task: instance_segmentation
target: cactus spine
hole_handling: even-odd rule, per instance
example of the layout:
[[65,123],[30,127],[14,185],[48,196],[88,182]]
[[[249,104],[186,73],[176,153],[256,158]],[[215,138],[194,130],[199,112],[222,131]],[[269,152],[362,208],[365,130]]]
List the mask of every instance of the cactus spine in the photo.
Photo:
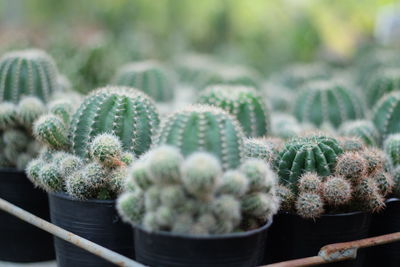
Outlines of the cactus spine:
[[294,114],[299,121],[311,123],[319,127],[324,124],[329,124],[336,128],[340,126],[344,121],[358,119],[364,117],[364,106],[357,96],[351,91],[342,85],[334,81],[318,81],[306,85],[304,89],[300,91],[295,101]]
[[240,86],[214,85],[216,86],[211,86],[205,89],[199,98],[198,103],[212,105],[223,109],[234,116],[240,123],[245,133],[249,137],[258,137],[266,135],[270,133],[270,117],[269,110],[262,98],[255,89],[248,87]]
[[31,49],[33,50],[27,50],[11,52],[4,55],[0,60],[0,102],[7,101],[16,103],[24,96],[35,96],[45,102],[47,102],[54,91],[58,90],[58,85],[56,80],[58,73],[56,66],[52,58],[43,51]]
[[178,147],[183,155],[186,156],[198,150],[208,151],[218,157],[224,169],[235,168],[241,163],[243,155],[243,142],[244,134],[238,122],[230,115],[221,109],[214,107],[203,105],[195,105],[172,114],[162,121],[155,144],[169,144]]
[[174,97],[174,86],[171,75],[160,63],[153,61],[143,61],[145,62],[131,63],[126,65],[122,67],[118,71],[114,78],[114,84],[122,86],[126,86],[136,88],[142,91],[157,101],[164,102],[171,101]]

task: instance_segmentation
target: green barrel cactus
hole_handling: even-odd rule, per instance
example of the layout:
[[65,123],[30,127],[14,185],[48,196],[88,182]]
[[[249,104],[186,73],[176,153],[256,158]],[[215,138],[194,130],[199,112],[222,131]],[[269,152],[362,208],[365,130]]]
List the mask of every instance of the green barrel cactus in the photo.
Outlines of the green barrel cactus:
[[131,63],[126,65],[120,68],[114,78],[114,84],[122,86],[127,86],[136,88],[142,91],[157,101],[164,102],[171,101],[174,97],[174,84],[172,80],[171,74],[160,63],[153,61],[143,61],[145,62]]
[[400,121],[397,115],[400,114],[400,92],[393,92],[386,95],[379,100],[374,107],[372,112],[373,116],[373,121],[376,127],[379,131],[382,138],[386,138],[388,135],[400,132]]
[[380,137],[379,131],[376,128],[372,122],[373,121],[367,120],[356,120],[354,121],[349,121],[342,124],[339,129],[339,133],[345,136],[350,137],[357,137],[361,139],[365,144],[371,146],[375,146],[379,143]]
[[280,152],[277,161],[278,174],[283,184],[287,185],[296,186],[298,180],[301,175],[306,172],[314,172],[323,177],[331,175],[334,170],[337,158],[343,152],[337,140],[333,138],[320,135],[322,136],[317,136],[301,137],[295,138],[288,142]]
[[334,81],[320,81],[316,82],[308,83],[299,93],[296,98],[293,113],[300,122],[308,122],[320,127],[321,125],[328,124],[336,128],[340,126],[344,121],[358,119],[364,117],[364,107],[363,103],[355,93],[342,85]]
[[234,168],[241,163],[243,154],[243,143],[244,133],[236,119],[222,109],[205,105],[195,105],[172,114],[165,118],[161,124],[158,134],[155,141],[156,144],[169,144],[178,147],[185,157],[195,151],[201,150],[209,152],[213,154],[219,158],[224,169]]
[[203,91],[198,100],[198,103],[215,106],[225,110],[234,116],[240,123],[247,137],[260,137],[270,133],[270,117],[269,110],[261,95],[254,89],[250,87],[222,85],[217,85],[209,87]]
[[372,76],[367,84],[366,91],[366,96],[369,107],[373,107],[376,102],[384,95],[393,91],[400,91],[400,68],[384,68],[379,71]]
[[4,54],[0,61],[0,102],[7,101],[16,103],[20,100],[22,96],[35,96],[41,99],[42,101],[47,102],[54,91],[55,92],[59,87],[57,80],[58,71],[52,58],[43,51],[32,49],[12,52]]
[[72,152],[79,156],[84,157],[88,156],[88,144],[97,135],[101,133],[113,133],[118,137],[122,143],[123,149],[133,152],[137,155],[140,155],[148,149],[152,142],[152,137],[159,123],[159,117],[155,105],[151,99],[144,94],[134,89],[126,87],[106,87],[97,90],[87,96],[73,116],[71,122],[69,132],[69,138]]
[[384,142],[383,147],[386,154],[389,158],[393,167],[396,167],[400,165],[400,134],[392,134],[394,135],[389,135],[387,139]]

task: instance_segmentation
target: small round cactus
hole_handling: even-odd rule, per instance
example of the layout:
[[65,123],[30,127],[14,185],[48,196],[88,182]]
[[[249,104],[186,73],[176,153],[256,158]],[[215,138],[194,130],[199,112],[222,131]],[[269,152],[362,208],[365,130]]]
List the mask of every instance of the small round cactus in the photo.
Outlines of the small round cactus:
[[89,148],[91,157],[95,160],[104,165],[110,167],[116,166],[121,164],[120,158],[122,153],[122,145],[118,137],[114,135],[105,133],[106,134],[101,134],[96,136],[91,143]]
[[339,176],[331,176],[333,177],[328,177],[328,179],[323,183],[322,188],[322,192],[323,198],[326,202],[328,204],[333,206],[337,206],[342,205],[349,202],[351,200],[352,194],[352,188],[350,183],[345,179]]
[[279,154],[279,157],[277,162],[278,174],[281,180],[285,185],[294,186],[296,185],[299,178],[304,172],[315,172],[322,177],[331,175],[336,164],[337,157],[343,152],[336,139],[330,137],[319,135],[312,136],[295,138],[288,142]]
[[247,136],[252,137],[256,137],[263,136],[270,133],[270,118],[269,110],[261,95],[254,89],[250,87],[221,85],[215,85],[207,88],[203,91],[198,100],[198,103],[211,105],[223,109],[234,116],[238,120]]
[[291,189],[283,185],[278,185],[276,189],[276,191],[277,195],[280,200],[280,209],[284,211],[289,212],[293,210],[296,198],[294,193],[293,193]]
[[230,194],[239,197],[244,195],[248,189],[249,180],[247,178],[242,172],[235,170],[230,170],[226,172],[225,172],[221,178],[220,184],[218,187],[218,194]]
[[300,134],[303,130],[296,118],[289,114],[283,113],[273,113],[271,116],[271,127],[272,135],[283,139],[288,139],[293,138]]
[[335,169],[337,174],[345,178],[354,183],[366,177],[367,173],[367,163],[365,159],[358,153],[351,152],[347,152],[338,157]]
[[400,134],[392,134],[394,135],[389,135],[387,139],[384,141],[384,145],[383,145],[385,153],[389,158],[391,162],[391,164],[395,167],[400,165]]
[[361,151],[365,149],[365,146],[363,142],[360,138],[356,137],[338,137],[337,140],[338,140],[340,145],[344,152],[354,152]]
[[72,155],[65,155],[65,157],[59,161],[59,167],[60,173],[62,173],[64,177],[66,177],[70,176],[73,172],[77,171],[82,168],[83,164],[83,160],[80,158],[76,156],[71,154]]
[[46,190],[51,192],[55,192],[62,191],[64,186],[63,180],[57,166],[54,164],[45,164],[41,169],[39,173],[39,179],[41,183]]
[[135,88],[141,90],[152,98],[157,101],[164,102],[171,101],[174,97],[174,83],[172,78],[172,74],[159,63],[155,61],[145,61],[143,62],[131,63],[124,66],[120,68],[114,78],[114,84],[122,86],[126,86]]
[[344,121],[358,119],[364,117],[364,108],[363,104],[355,94],[344,86],[334,81],[317,81],[319,82],[308,83],[305,87],[298,95],[295,102],[294,113],[293,113],[299,121],[311,123],[319,127],[324,124],[329,124],[336,128],[340,126]]
[[117,204],[117,208],[123,219],[127,222],[132,222],[136,224],[140,224],[142,220],[144,214],[144,210],[143,191],[142,193],[139,189],[138,191],[132,192],[127,192],[122,194],[118,199]]
[[196,196],[202,199],[206,199],[215,192],[213,191],[217,182],[217,178],[221,175],[222,171],[219,162],[216,158],[211,155],[207,153],[198,152],[194,153],[186,159],[182,166],[182,181],[187,191]]
[[68,125],[70,121],[74,109],[73,105],[70,100],[58,99],[49,103],[49,112],[60,117],[66,125]]
[[367,175],[371,176],[372,175],[378,171],[382,170],[385,166],[386,161],[386,157],[383,151],[380,150],[375,148],[367,148],[369,149],[365,149],[360,153],[362,157],[366,160],[367,164]]
[[342,124],[339,130],[340,133],[345,136],[353,137],[357,137],[361,139],[367,145],[371,146],[375,146],[379,143],[380,137],[379,132],[371,121],[367,120],[356,120],[354,121],[349,121]]
[[394,184],[393,178],[392,177],[389,173],[382,171],[375,173],[371,178],[374,180],[378,187],[380,194],[384,197],[388,195],[392,192]]
[[46,107],[41,100],[35,97],[31,96],[32,97],[23,97],[20,101],[17,107],[17,114],[18,114],[17,118],[19,123],[27,128],[31,128],[34,121],[41,115],[45,113],[46,111]]
[[397,117],[400,111],[400,92],[396,91],[383,96],[374,106],[372,113],[373,115],[373,121],[380,134],[384,140],[388,135],[393,134],[400,132],[400,121]]
[[182,156],[177,148],[170,146],[165,145],[156,148],[152,150],[146,155],[149,166],[151,176],[150,177],[154,183],[159,184],[167,184],[174,183],[178,182],[181,174],[180,165],[183,160],[183,156]]
[[321,179],[316,173],[312,172],[305,172],[299,179],[298,184],[298,188],[300,192],[306,192],[319,193],[321,189],[322,185],[322,183]]
[[42,116],[34,123],[33,128],[33,133],[37,139],[50,147],[54,149],[64,149],[68,146],[68,142],[67,131],[63,121],[57,116],[52,114],[48,114],[43,116]]
[[372,75],[367,84],[366,91],[366,97],[368,101],[369,106],[371,107],[384,95],[393,91],[400,91],[400,68],[385,68],[381,69],[373,75]]
[[35,159],[31,161],[27,164],[26,171],[27,176],[29,179],[35,186],[43,188],[42,184],[40,181],[40,172],[46,164],[46,162],[40,159]]
[[35,96],[45,102],[49,100],[51,94],[59,89],[56,79],[58,72],[53,59],[43,51],[34,49],[6,53],[0,60],[0,102],[9,101],[16,103],[24,96],[30,95]]
[[304,218],[308,218],[313,219],[320,217],[323,213],[324,211],[324,207],[323,209],[324,204],[322,199],[319,194],[307,192],[304,192],[299,195],[296,201],[295,206],[298,215],[299,215]]
[[135,153],[135,155],[140,155],[149,149],[152,142],[153,134],[159,123],[159,117],[155,105],[150,98],[138,91],[131,88],[123,87],[105,87],[92,92],[83,102],[73,116],[71,121],[69,133],[72,153],[82,157],[88,157],[88,146],[94,137],[102,133],[110,133],[114,134],[120,139],[123,149]]
[[275,173],[270,169],[269,165],[265,164],[262,160],[258,159],[247,159],[240,167],[240,171],[248,178],[249,182],[249,191],[252,192],[261,190],[265,189],[268,190],[275,184],[276,180]]
[[185,157],[196,151],[201,150],[209,152],[218,157],[222,165],[224,170],[237,167],[241,163],[243,155],[243,142],[244,134],[238,122],[230,115],[224,111],[218,108],[204,105],[196,105],[174,113],[163,120],[160,127],[155,143],[159,145],[164,144],[172,145],[178,148]]
[[16,105],[10,102],[2,102],[4,103],[0,103],[0,130],[4,130],[11,127],[15,126],[17,119],[17,109]]

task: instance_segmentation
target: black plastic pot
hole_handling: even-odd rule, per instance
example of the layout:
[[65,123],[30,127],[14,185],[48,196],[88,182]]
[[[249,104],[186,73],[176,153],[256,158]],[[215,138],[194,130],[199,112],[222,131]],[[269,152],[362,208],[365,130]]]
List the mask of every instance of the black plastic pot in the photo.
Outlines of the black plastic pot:
[[[52,239],[52,235],[3,211],[0,210],[0,261],[23,262],[34,262],[45,261],[55,259]],[[49,220],[48,198],[46,193],[34,187],[23,172],[12,169],[2,169],[0,172],[0,197],[13,204],[29,212],[46,220]]]
[[[386,209],[380,213],[373,215],[372,220],[370,232],[370,237],[382,235],[396,232],[400,232],[400,199],[396,198],[391,198],[386,201]],[[379,266],[392,267],[396,267],[400,266],[400,241],[394,243],[368,248],[366,249],[367,255],[366,266],[371,267]]]
[[[132,228],[128,225],[122,222],[115,208],[115,200],[93,200],[79,201],[72,198],[63,193],[49,193],[51,219],[52,223],[62,228],[123,255],[133,258],[133,241]],[[94,266],[99,267],[116,266],[99,257],[69,243],[56,237],[55,236],[54,243],[56,252],[57,262],[59,267],[83,267]]]
[[[354,212],[349,213],[330,215],[324,215],[315,220],[304,219],[297,215],[285,213],[278,214],[274,218],[274,223],[270,230],[267,240],[266,257],[263,263],[272,263],[317,255],[321,247],[333,243],[351,241],[366,238],[369,230],[371,218],[370,214],[362,212]],[[329,264],[325,266],[355,266],[362,267],[365,256],[364,252],[360,250],[356,260],[346,261]]]
[[272,222],[270,221],[262,227],[258,229],[246,232],[221,235],[205,236],[188,236],[166,232],[148,232],[139,226],[135,227],[135,248],[136,260],[146,265],[154,267],[161,266],[165,267],[174,266],[190,266],[194,267],[205,266],[209,267],[216,266],[228,266],[232,267],[239,266],[257,266],[262,261],[264,250],[264,246],[268,230]]

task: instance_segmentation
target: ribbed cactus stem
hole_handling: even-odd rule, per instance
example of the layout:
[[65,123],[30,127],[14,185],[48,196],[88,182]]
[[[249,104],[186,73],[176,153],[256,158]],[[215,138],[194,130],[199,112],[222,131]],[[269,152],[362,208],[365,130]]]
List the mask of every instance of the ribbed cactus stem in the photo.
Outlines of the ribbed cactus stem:
[[317,81],[319,82],[308,83],[305,87],[297,96],[293,113],[300,121],[312,123],[317,126],[320,126],[327,123],[335,127],[340,126],[344,121],[358,119],[364,117],[364,106],[355,93],[336,81]]
[[17,108],[17,117],[19,124],[24,126],[28,129],[32,127],[33,122],[40,116],[46,112],[46,106],[39,98],[31,96],[29,97],[23,97],[20,101]]
[[388,135],[393,134],[400,132],[400,121],[397,117],[398,114],[400,114],[400,92],[396,91],[386,95],[379,100],[374,107],[372,112],[373,116],[373,121],[376,127],[380,133],[382,138],[385,139]]
[[96,135],[103,133],[111,133],[117,136],[122,143],[123,149],[134,153],[140,155],[147,150],[152,142],[152,136],[159,123],[159,119],[155,105],[152,100],[142,93],[131,88],[123,87],[106,87],[95,91],[86,98],[73,116],[71,121],[70,132],[70,140],[72,147],[72,151],[77,155],[83,157],[88,157],[88,145]]
[[35,123],[33,127],[33,132],[37,139],[42,142],[46,144],[50,147],[56,149],[64,149],[68,147],[68,143],[67,130],[65,126],[63,121],[57,116],[52,114],[46,114],[48,115],[41,116]]
[[215,85],[205,89],[198,99],[198,103],[211,105],[223,109],[234,116],[238,120],[247,136],[252,137],[259,137],[270,133],[270,114],[269,109],[261,96],[254,88],[241,86]]
[[371,146],[375,146],[379,143],[380,137],[380,136],[379,132],[371,121],[367,120],[357,120],[353,121],[349,121],[342,124],[339,130],[339,131],[342,135],[361,138],[365,144]]
[[17,119],[17,108],[13,103],[9,102],[2,102],[4,103],[0,103],[0,130],[4,130],[11,127],[15,126]]
[[204,105],[195,105],[172,114],[163,120],[157,137],[155,143],[158,144],[169,144],[178,147],[185,157],[195,151],[201,150],[209,152],[218,157],[222,164],[224,169],[234,168],[241,164],[243,153],[243,139],[244,135],[238,122],[230,115],[224,111],[218,108]]
[[389,135],[387,139],[384,142],[384,143],[383,147],[386,154],[389,158],[393,166],[396,167],[400,165],[400,134],[391,134],[393,135]]
[[155,61],[144,61],[142,62],[137,62],[128,64],[122,67],[118,71],[114,78],[114,84],[122,86],[127,86],[135,88],[141,90],[155,100],[158,101],[164,102],[172,100],[174,97],[174,84],[172,74],[165,68],[159,63]]
[[7,53],[0,59],[0,102],[9,101],[16,103],[19,101],[22,96],[27,95],[35,96],[45,102],[48,101],[52,93],[59,89],[56,80],[58,71],[52,58],[43,51],[31,49],[31,50],[18,51]]

